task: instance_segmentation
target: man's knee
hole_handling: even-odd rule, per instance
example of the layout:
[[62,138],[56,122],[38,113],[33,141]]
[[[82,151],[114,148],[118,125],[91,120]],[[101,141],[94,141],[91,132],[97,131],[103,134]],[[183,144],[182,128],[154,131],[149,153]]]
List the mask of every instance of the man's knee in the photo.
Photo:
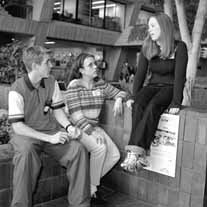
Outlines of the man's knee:
[[73,153],[76,157],[77,155],[80,156],[88,156],[88,153],[86,149],[83,145],[84,144],[79,143],[81,142],[75,141],[71,141],[71,148],[73,149]]
[[27,155],[31,154],[36,153],[35,146],[35,144],[30,142],[21,142],[17,143],[17,142],[13,144],[14,149],[15,153],[19,153],[23,155]]

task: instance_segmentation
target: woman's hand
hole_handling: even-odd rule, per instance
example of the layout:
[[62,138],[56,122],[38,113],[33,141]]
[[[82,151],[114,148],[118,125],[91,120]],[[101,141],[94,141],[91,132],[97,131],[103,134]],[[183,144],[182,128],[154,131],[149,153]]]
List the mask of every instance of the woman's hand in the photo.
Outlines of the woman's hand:
[[68,135],[69,136],[73,139],[77,139],[80,138],[81,134],[81,130],[76,127],[75,127],[71,125],[71,127],[70,125],[67,129]]
[[116,99],[114,105],[113,110],[114,116],[121,115],[123,111],[122,98],[120,98],[120,97]]
[[134,100],[130,99],[126,102],[127,107],[131,110],[132,110],[132,105],[134,102]]
[[179,108],[170,108],[168,111],[169,114],[178,114],[180,110]]

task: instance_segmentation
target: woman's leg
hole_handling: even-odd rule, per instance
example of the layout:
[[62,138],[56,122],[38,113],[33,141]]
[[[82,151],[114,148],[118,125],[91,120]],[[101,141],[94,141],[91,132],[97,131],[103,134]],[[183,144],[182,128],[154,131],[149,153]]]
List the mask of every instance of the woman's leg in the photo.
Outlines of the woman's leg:
[[[136,111],[132,112],[135,117],[133,121],[138,123],[134,123],[134,127],[131,133],[129,144],[125,149],[129,151],[124,161],[121,165],[124,169],[131,171],[136,170],[137,166],[137,161],[140,155],[145,157],[147,149],[148,151],[153,140],[155,131],[156,131],[160,116],[169,105],[172,99],[173,89],[172,87],[164,88],[158,88],[146,87],[138,94],[137,101],[135,105]],[[145,166],[149,163],[147,163],[144,158],[141,164]],[[138,121],[136,116],[138,116]]]
[[102,128],[98,127],[96,127],[96,131],[100,133],[104,136],[106,145],[106,149],[107,151],[103,167],[101,177],[102,177],[111,170],[113,166],[117,163],[120,158],[120,153],[117,147],[110,137],[109,136]]
[[160,118],[160,116],[170,104],[172,99],[173,93],[173,88],[171,87],[162,87],[151,100],[147,106],[142,119],[136,132],[138,134],[136,145],[142,147],[146,150],[150,149],[151,143],[154,139],[154,135]]
[[100,184],[100,180],[102,175],[103,168],[106,157],[107,149],[105,144],[103,143],[104,144],[97,143],[96,137],[95,137],[91,135],[90,136],[84,133],[80,141],[86,148],[90,153],[90,170],[91,184],[95,186],[97,186]]
[[[142,126],[141,128],[140,125],[142,124],[140,124],[142,120],[146,109],[148,105],[151,100],[155,95],[157,93],[158,89],[153,87],[143,87],[137,95],[134,102],[132,110],[132,128],[129,143],[129,145],[137,146],[137,140],[138,138],[143,136]],[[136,148],[135,146],[134,148]]]

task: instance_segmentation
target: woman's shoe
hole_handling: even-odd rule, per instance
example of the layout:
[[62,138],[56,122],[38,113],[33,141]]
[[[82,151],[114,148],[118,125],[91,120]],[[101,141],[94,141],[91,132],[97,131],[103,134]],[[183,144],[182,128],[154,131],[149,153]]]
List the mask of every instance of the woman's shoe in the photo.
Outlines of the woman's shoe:
[[127,152],[126,156],[124,160],[120,165],[123,169],[124,168],[126,167],[129,160],[130,155],[131,151],[127,151]]
[[136,167],[138,159],[138,154],[134,152],[130,151],[128,151],[126,157],[122,163],[121,162],[121,167],[125,170],[130,172],[134,172],[136,171]]
[[137,161],[137,165],[136,163],[137,167],[137,169],[142,169],[140,168],[148,167],[150,164],[148,160],[147,161],[146,156],[140,156]]
[[91,207],[102,206],[106,206],[107,205],[107,201],[105,201],[102,197],[99,192],[97,192],[93,194],[91,198]]

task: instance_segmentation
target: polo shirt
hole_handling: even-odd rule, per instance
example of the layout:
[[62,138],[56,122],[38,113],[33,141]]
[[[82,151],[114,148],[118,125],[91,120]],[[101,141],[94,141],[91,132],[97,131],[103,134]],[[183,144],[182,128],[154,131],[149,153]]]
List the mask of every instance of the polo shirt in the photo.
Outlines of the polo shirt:
[[[9,108],[8,112],[8,116],[10,123],[23,122],[28,126],[38,131],[48,134],[53,134],[60,130],[60,126],[61,127],[54,117],[52,109],[56,109],[61,108],[65,105],[57,82],[52,75],[47,78],[42,80],[40,85],[37,89],[33,86],[27,74],[19,79],[17,79],[11,87],[9,94],[8,107]],[[44,111],[46,104],[50,110],[48,110],[46,114]]]

